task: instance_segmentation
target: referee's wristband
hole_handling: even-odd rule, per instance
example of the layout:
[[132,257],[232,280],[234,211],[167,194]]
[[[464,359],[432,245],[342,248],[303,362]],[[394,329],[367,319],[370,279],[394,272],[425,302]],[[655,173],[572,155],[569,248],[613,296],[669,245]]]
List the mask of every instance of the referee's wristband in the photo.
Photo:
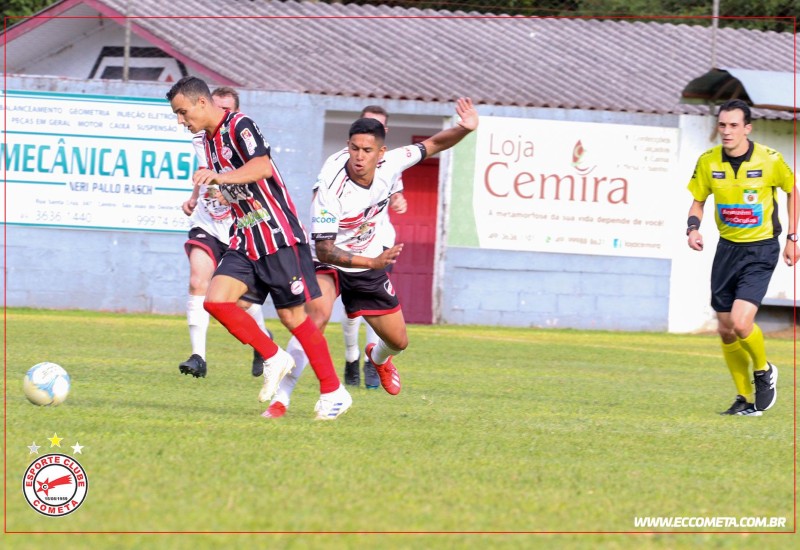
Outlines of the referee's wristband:
[[699,230],[700,225],[702,221],[696,216],[689,216],[687,223],[687,228],[686,235],[688,236],[692,231]]

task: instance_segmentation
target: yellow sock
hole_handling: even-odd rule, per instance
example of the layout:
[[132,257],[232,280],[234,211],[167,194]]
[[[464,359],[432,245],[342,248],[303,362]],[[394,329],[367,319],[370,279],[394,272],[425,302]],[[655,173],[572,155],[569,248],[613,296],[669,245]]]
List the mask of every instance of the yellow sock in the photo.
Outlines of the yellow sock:
[[753,369],[757,371],[765,370],[767,366],[766,352],[763,333],[758,325],[754,324],[753,329],[750,335],[743,339],[740,338],[739,341],[744,349],[749,355],[752,360]]
[[754,403],[753,380],[749,370],[750,358],[749,354],[745,351],[738,340],[730,344],[721,343],[724,358],[733,379],[738,394],[746,398],[748,403]]

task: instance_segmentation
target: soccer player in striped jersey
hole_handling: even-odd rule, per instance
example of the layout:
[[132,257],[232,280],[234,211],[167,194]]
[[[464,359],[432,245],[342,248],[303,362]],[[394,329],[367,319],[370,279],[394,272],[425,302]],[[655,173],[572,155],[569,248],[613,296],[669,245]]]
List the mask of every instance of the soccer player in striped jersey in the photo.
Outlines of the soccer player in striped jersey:
[[[402,243],[385,250],[383,245],[387,208],[397,188],[398,177],[405,170],[432,155],[454,146],[478,126],[478,114],[469,98],[459,98],[456,103],[456,112],[460,119],[456,125],[440,132],[422,142],[387,151],[384,144],[385,130],[379,121],[368,118],[357,119],[350,127],[348,145],[349,156],[338,165],[328,164],[319,176],[318,190],[312,205],[312,234],[318,259],[316,274],[323,295],[307,304],[308,313],[322,331],[327,326],[336,297],[340,294],[348,317],[363,316],[379,336],[378,344],[367,344],[365,355],[375,367],[383,388],[393,396],[401,391],[400,377],[391,359],[407,348],[408,340],[404,318],[399,302],[386,271],[387,266],[394,264],[403,247]],[[291,391],[305,364],[291,341],[287,347],[295,358],[296,367],[286,379],[264,416],[276,418],[285,414]]]
[[[179,365],[179,372],[197,377],[205,377],[207,372],[206,353],[206,339],[210,316],[203,306],[207,288],[214,271],[229,243],[232,220],[229,205],[222,204],[217,198],[215,190],[210,190],[205,186],[193,186],[192,196],[182,204],[182,210],[192,221],[185,247],[190,266],[189,297],[187,304],[187,316],[192,354],[188,359]],[[219,87],[212,92],[212,100],[217,106],[235,113],[239,111],[239,97],[235,89],[227,87]],[[261,304],[253,303],[248,305],[246,311],[271,338],[270,332],[264,326]],[[204,133],[199,133],[194,136],[193,142],[200,166],[206,166],[205,150],[203,144]],[[263,358],[253,349],[252,372],[254,376],[261,376],[263,372]]]
[[703,251],[703,238],[699,230],[706,200],[713,193],[715,205],[715,219],[720,235],[712,266],[711,279],[711,305],[717,316],[723,356],[732,376],[738,395],[724,415],[759,416],[776,402],[778,369],[768,361],[763,334],[755,319],[781,253],[778,239],[782,230],[777,213],[778,188],[788,194],[788,216],[787,239],[783,252],[784,262],[789,266],[795,265],[799,255],[796,232],[798,217],[796,189],[792,172],[780,153],[766,146],[750,141],[747,136],[752,131],[750,107],[742,100],[729,100],[719,107],[717,127],[722,143],[700,155],[688,187],[693,197],[687,224],[688,246],[697,251]]
[[233,113],[214,105],[207,84],[201,79],[191,76],[180,79],[166,94],[179,123],[193,133],[205,131],[204,148],[208,167],[199,168],[193,175],[194,185],[216,186],[223,203],[229,203],[233,219],[233,229],[229,245],[210,282],[204,304],[205,309],[242,343],[250,345],[265,359],[263,365],[264,384],[258,398],[264,403],[273,397],[280,381],[295,365],[291,355],[276,345],[239,306],[238,302],[262,303],[271,294],[279,319],[301,344],[319,380],[321,394],[315,408],[317,419],[335,419],[352,405],[352,399],[337,377],[326,341],[315,324],[305,312],[304,304],[320,295],[307,238],[291,198],[270,153],[270,147],[253,120],[241,113]]

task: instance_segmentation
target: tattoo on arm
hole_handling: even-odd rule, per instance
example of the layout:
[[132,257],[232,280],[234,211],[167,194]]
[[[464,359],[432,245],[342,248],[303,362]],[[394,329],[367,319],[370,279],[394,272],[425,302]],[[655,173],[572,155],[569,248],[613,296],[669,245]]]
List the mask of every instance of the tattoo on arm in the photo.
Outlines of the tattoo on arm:
[[334,246],[334,240],[319,240],[315,242],[317,255],[320,262],[331,264],[343,267],[352,267],[353,259],[353,254],[340,249]]

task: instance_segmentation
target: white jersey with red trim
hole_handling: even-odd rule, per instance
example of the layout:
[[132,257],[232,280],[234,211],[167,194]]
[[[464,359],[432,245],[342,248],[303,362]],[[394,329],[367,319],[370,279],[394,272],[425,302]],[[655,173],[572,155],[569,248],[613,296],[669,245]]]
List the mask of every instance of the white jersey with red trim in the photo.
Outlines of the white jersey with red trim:
[[[197,204],[190,218],[192,228],[198,227],[203,229],[225,245],[229,245],[230,235],[230,229],[233,222],[230,206],[222,204],[216,197],[217,193],[209,190],[207,185],[203,184],[199,189]],[[207,167],[207,162],[204,144],[204,132],[193,135],[193,145],[200,167]]]
[[[335,246],[350,253],[368,257],[378,257],[384,250],[384,246],[393,235],[394,230],[388,220],[388,205],[392,194],[402,190],[401,173],[424,159],[424,147],[420,144],[413,144],[388,151],[377,165],[372,184],[367,188],[352,181],[347,172],[347,156],[343,157],[338,152],[338,162],[327,162],[320,174],[315,185],[317,192],[312,205],[312,239],[325,240],[335,240]],[[334,266],[338,269],[349,272],[364,272],[367,268],[349,268]]]
[[[349,151],[347,147],[329,156],[325,162],[315,183],[311,189],[315,192],[318,190],[321,179],[325,173],[339,169],[349,158]],[[387,248],[394,246],[396,239],[396,232],[393,226],[389,214],[385,218],[385,227],[379,231],[379,235],[383,240],[383,246]],[[401,172],[397,177],[393,193],[401,192],[404,190],[402,176]],[[312,253],[315,255],[314,247],[312,245]]]

